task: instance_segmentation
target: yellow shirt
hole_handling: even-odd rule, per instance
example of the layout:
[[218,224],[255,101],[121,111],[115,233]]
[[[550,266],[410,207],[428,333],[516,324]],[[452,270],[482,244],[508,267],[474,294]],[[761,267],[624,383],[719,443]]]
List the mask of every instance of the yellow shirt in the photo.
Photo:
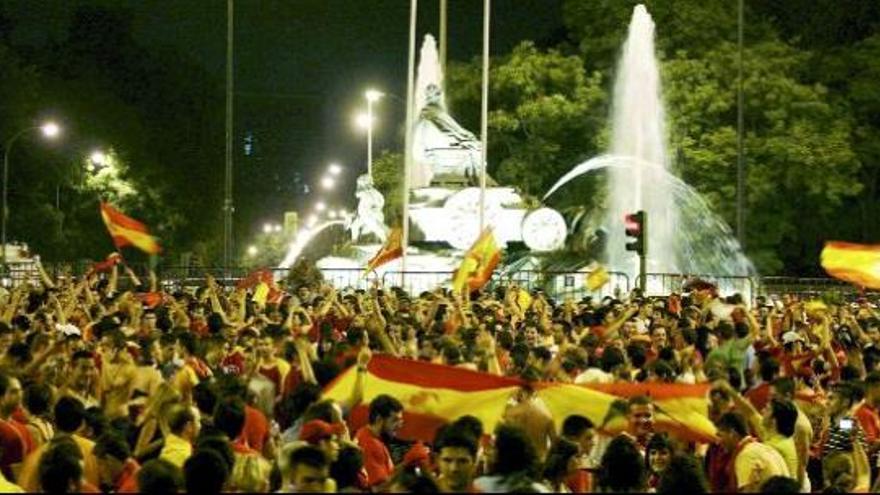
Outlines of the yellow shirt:
[[165,439],[164,445],[160,453],[159,458],[167,461],[183,469],[184,462],[192,455],[192,446],[189,442],[178,436],[170,433]]
[[754,441],[743,447],[735,459],[735,469],[737,488],[741,489],[747,486],[759,487],[773,476],[780,476],[791,477],[786,461],[775,449],[758,441]]
[[780,454],[784,460],[791,476],[796,477],[798,473],[799,469],[798,459],[796,446],[793,437],[787,437],[777,434],[773,434],[768,437],[764,443],[770,446]]

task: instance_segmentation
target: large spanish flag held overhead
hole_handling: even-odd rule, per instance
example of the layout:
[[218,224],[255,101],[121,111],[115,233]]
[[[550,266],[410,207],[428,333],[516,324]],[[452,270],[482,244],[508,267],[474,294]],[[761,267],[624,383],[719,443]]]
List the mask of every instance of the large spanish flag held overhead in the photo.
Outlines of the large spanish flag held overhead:
[[126,246],[133,246],[149,254],[156,254],[160,252],[161,248],[155,238],[150,235],[146,226],[142,223],[132,218],[125,215],[107,203],[102,202],[100,206],[101,214],[104,222],[111,236],[116,247],[120,249]]
[[880,289],[880,245],[865,245],[834,241],[828,241],[821,253],[821,265],[829,275],[842,280],[850,282],[864,288]]
[[460,293],[467,284],[470,291],[475,291],[481,288],[489,281],[494,270],[500,260],[501,253],[491,228],[486,228],[466,253],[459,268],[453,278],[452,286],[455,293]]
[[[399,399],[404,406],[404,425],[399,434],[404,439],[431,442],[438,427],[463,415],[472,415],[481,420],[487,432],[491,432],[501,420],[510,398],[524,383],[517,378],[503,377],[452,367],[377,355],[373,357],[368,365],[363,402],[351,412],[350,425],[353,430],[367,423],[368,403],[379,394],[387,394]],[[544,382],[532,385],[551,412],[558,429],[569,414],[583,414],[597,425],[602,425],[612,403],[616,400],[641,395],[651,395],[656,406],[655,429],[688,441],[708,442],[715,438],[715,429],[708,417],[708,385],[654,384],[632,384],[628,383],[594,386]],[[356,371],[352,367],[325,388],[324,397],[341,400],[349,397],[356,378]],[[625,419],[621,417],[606,424],[602,431],[613,435],[625,428]]]

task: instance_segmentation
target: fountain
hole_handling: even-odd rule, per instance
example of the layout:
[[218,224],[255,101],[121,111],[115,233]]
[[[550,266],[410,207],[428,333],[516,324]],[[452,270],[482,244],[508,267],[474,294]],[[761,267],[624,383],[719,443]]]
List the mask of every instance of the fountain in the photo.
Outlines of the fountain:
[[606,169],[608,184],[603,226],[608,235],[606,265],[612,270],[625,273],[632,277],[638,273],[638,260],[635,254],[624,250],[625,238],[623,217],[628,213],[643,210],[647,213],[648,273],[711,274],[721,276],[748,276],[754,274],[754,269],[724,221],[714,214],[708,204],[695,190],[672,173],[666,145],[666,126],[659,71],[654,45],[655,26],[644,5],[637,5],[634,9],[619,61],[614,93],[610,154],[591,159],[575,167],[558,181],[545,195],[545,199],[577,176]]

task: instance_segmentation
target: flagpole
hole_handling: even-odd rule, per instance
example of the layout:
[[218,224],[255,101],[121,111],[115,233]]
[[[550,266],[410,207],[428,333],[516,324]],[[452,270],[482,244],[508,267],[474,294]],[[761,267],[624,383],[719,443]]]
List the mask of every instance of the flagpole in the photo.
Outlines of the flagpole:
[[491,0],[484,0],[483,44],[482,92],[481,107],[481,165],[480,184],[479,207],[479,229],[481,234],[485,227],[485,197],[487,166],[487,158],[488,138],[487,133],[488,121],[488,91],[489,69],[489,52],[491,5]]
[[405,277],[407,257],[407,251],[409,240],[409,219],[408,215],[410,182],[413,157],[413,150],[414,88],[415,54],[416,32],[418,0],[410,0],[411,5],[408,56],[407,81],[407,98],[405,140],[404,176],[402,210],[402,241],[401,276],[400,280],[401,288],[405,288]]

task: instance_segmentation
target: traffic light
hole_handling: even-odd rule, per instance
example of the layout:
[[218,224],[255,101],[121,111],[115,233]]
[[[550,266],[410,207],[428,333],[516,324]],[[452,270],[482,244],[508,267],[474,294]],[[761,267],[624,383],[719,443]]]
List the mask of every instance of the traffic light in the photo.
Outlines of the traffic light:
[[634,251],[640,256],[645,256],[645,236],[646,232],[645,219],[645,212],[641,210],[637,212],[625,215],[625,232],[628,239],[625,247],[627,251]]

